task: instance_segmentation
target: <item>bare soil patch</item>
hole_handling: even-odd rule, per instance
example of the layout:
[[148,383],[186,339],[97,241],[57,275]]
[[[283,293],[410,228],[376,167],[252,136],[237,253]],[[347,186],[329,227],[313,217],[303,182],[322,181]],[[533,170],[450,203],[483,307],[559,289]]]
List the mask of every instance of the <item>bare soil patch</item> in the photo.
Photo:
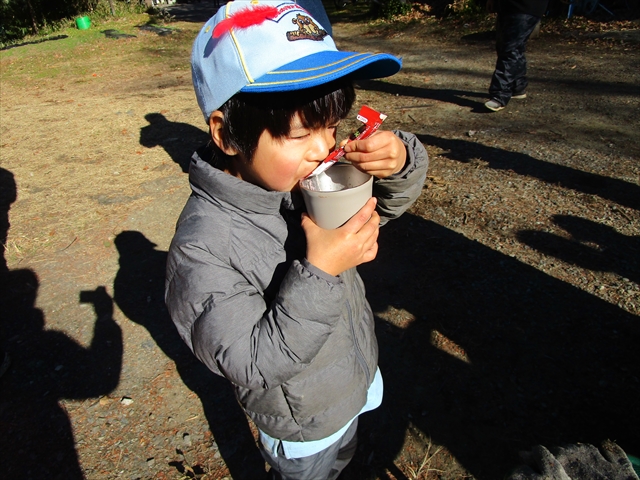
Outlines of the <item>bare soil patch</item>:
[[[393,78],[358,84],[359,104],[367,103],[388,114],[388,127],[415,132],[430,152],[431,168],[421,198],[403,218],[383,228],[377,260],[361,268],[379,324],[380,366],[386,383],[383,407],[362,417],[359,452],[344,476],[351,479],[499,479],[520,462],[517,452],[534,446],[615,439],[626,452],[640,457],[640,357],[640,51],[634,22],[590,26],[544,22],[540,37],[529,43],[529,97],[496,114],[482,111],[495,58],[491,36],[483,24],[425,21],[405,27],[342,22],[335,15],[334,36],[341,49],[393,52],[403,57],[404,70]],[[99,25],[84,34],[0,52],[2,99],[0,113],[0,184],[6,267],[2,277],[2,346],[11,354],[12,366],[0,380],[0,448],[5,454],[5,473],[11,478],[108,479],[258,479],[263,466],[254,444],[254,431],[238,407],[226,382],[207,371],[182,344],[169,320],[163,302],[164,262],[176,219],[189,193],[185,166],[192,151],[208,138],[191,87],[188,62],[191,41],[200,24],[181,20],[170,25],[176,32],[165,36],[134,28],[145,18]],[[99,31],[111,28],[137,37],[113,39]]]

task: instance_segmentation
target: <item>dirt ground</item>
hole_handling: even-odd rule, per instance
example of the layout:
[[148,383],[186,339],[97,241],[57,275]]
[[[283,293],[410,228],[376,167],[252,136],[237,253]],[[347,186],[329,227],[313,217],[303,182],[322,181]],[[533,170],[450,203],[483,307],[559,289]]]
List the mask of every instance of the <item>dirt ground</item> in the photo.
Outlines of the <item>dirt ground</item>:
[[[614,440],[629,454],[640,457],[640,48],[638,22],[543,22],[541,36],[529,42],[529,95],[496,114],[482,110],[495,59],[490,31],[475,23],[427,20],[402,28],[394,24],[351,23],[339,12],[331,11],[336,41],[341,49],[391,52],[403,57],[404,70],[393,78],[359,83],[357,103],[375,107],[389,115],[386,126],[415,132],[431,154],[430,172],[421,197],[406,215],[382,229],[378,259],[360,268],[376,315],[385,395],[382,407],[361,417],[359,451],[343,477],[350,479],[500,479],[520,462],[518,452],[535,446]],[[189,193],[185,166],[192,151],[208,138],[191,88],[188,62],[190,43],[202,20],[193,12],[170,25],[173,35],[158,35],[126,23],[97,24],[85,34],[1,52],[0,203],[6,270],[2,277],[2,346],[11,355],[12,365],[0,380],[0,448],[7,479],[260,479],[264,467],[254,443],[255,431],[237,405],[228,384],[205,369],[179,340],[163,304],[164,263],[175,221]],[[110,27],[136,37],[108,38],[99,31]]]

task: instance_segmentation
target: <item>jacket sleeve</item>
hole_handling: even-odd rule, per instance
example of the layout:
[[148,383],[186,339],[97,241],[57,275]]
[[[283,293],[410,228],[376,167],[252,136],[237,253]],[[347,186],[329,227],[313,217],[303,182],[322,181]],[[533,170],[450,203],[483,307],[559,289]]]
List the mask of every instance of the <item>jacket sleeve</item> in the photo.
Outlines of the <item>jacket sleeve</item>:
[[419,196],[424,184],[428,167],[428,154],[421,142],[413,134],[401,131],[394,131],[407,148],[407,158],[405,166],[402,171],[384,179],[376,179],[374,183],[373,194],[378,200],[377,210],[381,218],[380,224],[383,225],[390,220],[397,218],[408,209]]
[[309,365],[339,321],[346,287],[339,278],[328,275],[307,262],[294,261],[285,275],[276,298],[268,304],[263,296],[237,269],[213,255],[201,246],[187,244],[182,246],[171,245],[167,270],[172,273],[167,279],[166,300],[171,316],[181,336],[199,359],[213,371],[222,374],[235,384],[251,389],[268,389],[277,387],[302,371]]

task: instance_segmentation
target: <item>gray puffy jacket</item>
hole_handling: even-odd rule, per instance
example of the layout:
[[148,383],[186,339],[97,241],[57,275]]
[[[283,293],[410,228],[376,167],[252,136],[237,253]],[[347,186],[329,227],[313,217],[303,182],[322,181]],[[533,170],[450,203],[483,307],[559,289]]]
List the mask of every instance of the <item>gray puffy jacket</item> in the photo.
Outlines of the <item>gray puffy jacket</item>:
[[[355,268],[334,278],[305,261],[306,244],[299,217],[305,207],[299,194],[288,192],[271,192],[227,174],[215,167],[215,159],[204,160],[194,153],[189,172],[192,193],[179,219],[168,257],[166,284],[166,304],[180,335],[197,357],[213,371],[224,376],[234,384],[239,402],[260,429],[272,437],[288,441],[308,441],[322,439],[336,432],[361,410],[377,367],[377,344],[372,311],[365,297],[365,287]],[[428,162],[426,150],[413,135],[396,131],[407,147],[407,164],[402,172],[386,179],[374,181],[374,190],[382,223],[403,213],[421,193]]]

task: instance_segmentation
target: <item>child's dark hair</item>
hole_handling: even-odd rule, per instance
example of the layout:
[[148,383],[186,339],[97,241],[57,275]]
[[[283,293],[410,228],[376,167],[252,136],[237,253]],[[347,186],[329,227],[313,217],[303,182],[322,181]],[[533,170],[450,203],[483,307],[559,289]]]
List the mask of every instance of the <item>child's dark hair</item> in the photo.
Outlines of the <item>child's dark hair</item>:
[[355,100],[355,91],[351,81],[343,79],[308,89],[265,94],[237,93],[220,108],[224,116],[224,125],[222,129],[222,139],[224,146],[233,148],[250,161],[255,154],[260,136],[266,130],[275,138],[283,138],[289,134],[292,119],[298,114],[304,128],[315,129],[325,127],[346,118]]

